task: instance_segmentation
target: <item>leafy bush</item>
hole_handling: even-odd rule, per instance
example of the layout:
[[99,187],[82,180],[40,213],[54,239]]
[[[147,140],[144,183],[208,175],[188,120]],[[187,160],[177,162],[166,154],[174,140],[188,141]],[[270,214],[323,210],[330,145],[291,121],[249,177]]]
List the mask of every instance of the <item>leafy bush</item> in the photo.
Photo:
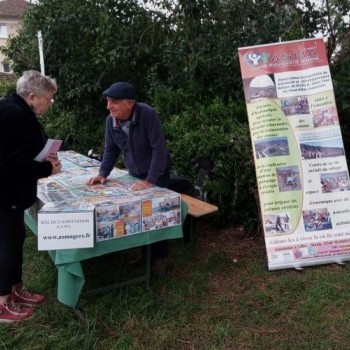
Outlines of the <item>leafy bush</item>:
[[0,97],[6,97],[10,95],[11,93],[15,91],[16,87],[16,83],[11,81],[0,81]]
[[49,110],[41,120],[49,137],[64,140],[63,149],[68,150],[74,150],[86,155],[89,149],[93,148],[98,152],[102,152],[102,148],[104,139],[104,117],[100,115],[100,118],[93,118],[88,116],[83,120],[80,118],[78,112],[74,111],[60,111],[54,104],[51,110]]
[[350,151],[350,104],[349,100],[350,82],[350,75],[349,71],[350,65],[350,60],[348,59],[333,68],[333,80],[335,95],[339,117],[343,138],[344,145],[346,152],[348,162],[349,161]]
[[[190,165],[192,159],[203,157],[209,157],[214,163],[214,168],[204,184],[204,189],[209,193],[209,201],[218,205],[220,209],[215,221],[222,226],[227,226],[244,223],[248,227],[250,232],[256,232],[258,221],[258,211],[256,191],[256,184],[248,124],[246,120],[246,114],[244,102],[229,101],[227,105],[220,99],[214,99],[206,106],[197,104],[193,107],[183,106],[183,111],[170,116],[162,117],[173,164],[173,171],[189,178],[194,183],[197,169]],[[181,103],[176,93],[162,90],[162,99],[155,98],[156,107],[159,113],[169,111],[169,106],[177,105]],[[172,99],[167,104],[166,97]],[[178,95],[182,96],[183,92],[179,90]]]

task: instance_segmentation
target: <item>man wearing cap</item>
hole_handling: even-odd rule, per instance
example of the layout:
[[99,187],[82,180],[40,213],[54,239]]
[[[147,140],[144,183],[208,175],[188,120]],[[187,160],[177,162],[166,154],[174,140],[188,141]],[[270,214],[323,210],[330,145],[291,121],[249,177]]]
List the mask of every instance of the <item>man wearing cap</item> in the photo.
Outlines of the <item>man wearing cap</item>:
[[[131,175],[140,179],[131,185],[130,190],[139,190],[148,188],[154,185],[161,187],[167,187],[169,182],[170,172],[170,164],[169,153],[159,119],[155,110],[150,106],[144,103],[135,102],[135,89],[131,84],[124,82],[118,82],[113,84],[102,93],[107,99],[107,108],[110,113],[106,120],[105,133],[105,144],[103,156],[98,176],[92,178],[87,181],[88,186],[100,183],[104,184],[116,163],[121,152],[123,152],[125,165]],[[169,253],[167,241],[162,241],[152,245],[152,253],[155,259],[154,270],[165,270],[165,263]]]

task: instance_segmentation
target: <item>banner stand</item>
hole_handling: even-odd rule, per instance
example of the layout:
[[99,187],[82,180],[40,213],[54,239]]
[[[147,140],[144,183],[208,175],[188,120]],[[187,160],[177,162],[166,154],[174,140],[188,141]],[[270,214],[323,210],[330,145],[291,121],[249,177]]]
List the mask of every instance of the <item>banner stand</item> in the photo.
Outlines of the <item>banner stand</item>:
[[350,260],[350,191],[349,176],[325,45],[323,39],[309,39],[271,44],[239,48],[239,56],[253,151],[260,203],[269,270],[292,268],[299,270],[307,266],[334,263],[341,265]]

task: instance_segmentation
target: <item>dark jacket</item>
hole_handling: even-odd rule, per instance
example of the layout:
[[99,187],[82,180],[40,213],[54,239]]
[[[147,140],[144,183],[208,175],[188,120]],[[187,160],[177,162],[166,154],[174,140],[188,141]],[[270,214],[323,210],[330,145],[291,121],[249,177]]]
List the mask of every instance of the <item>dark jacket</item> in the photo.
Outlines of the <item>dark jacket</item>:
[[99,175],[106,177],[110,174],[121,152],[123,151],[125,165],[131,175],[144,179],[152,184],[156,184],[158,179],[168,171],[170,166],[169,153],[159,119],[155,110],[149,105],[142,103],[136,103],[129,125],[129,136],[123,131],[117,119],[111,116],[107,116],[105,131],[105,147]]
[[52,171],[52,165],[49,161],[39,162],[33,160],[45,145],[47,138],[35,114],[24,100],[15,93],[11,97],[0,100],[0,208],[4,209],[23,210],[29,207],[35,202],[37,193],[37,180],[50,175]]

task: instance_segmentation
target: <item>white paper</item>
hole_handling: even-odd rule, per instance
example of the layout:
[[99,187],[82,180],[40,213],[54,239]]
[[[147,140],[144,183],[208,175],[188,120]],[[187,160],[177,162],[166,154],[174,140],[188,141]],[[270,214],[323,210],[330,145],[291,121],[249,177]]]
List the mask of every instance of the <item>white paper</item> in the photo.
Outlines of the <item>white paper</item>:
[[61,146],[62,142],[62,140],[50,139],[49,138],[45,146],[41,152],[33,159],[40,162],[43,161],[45,161],[50,154],[56,154],[59,150]]
[[38,216],[38,250],[51,250],[66,249],[89,248],[94,247],[94,230],[95,214],[93,209],[89,211],[77,212],[66,212],[62,213],[54,212],[43,212],[39,211]]

